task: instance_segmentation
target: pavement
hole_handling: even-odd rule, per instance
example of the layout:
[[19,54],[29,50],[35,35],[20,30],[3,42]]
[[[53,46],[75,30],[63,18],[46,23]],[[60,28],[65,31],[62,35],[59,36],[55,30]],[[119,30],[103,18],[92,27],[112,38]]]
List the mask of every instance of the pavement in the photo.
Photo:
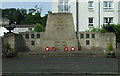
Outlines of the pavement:
[[18,53],[17,57],[5,58],[2,59],[2,73],[4,74],[3,76],[38,76],[109,76],[119,76],[118,73],[120,72],[119,67],[120,69],[119,63],[120,65],[120,55],[116,58],[106,58],[104,52],[102,51],[76,51],[72,52],[70,51],[66,52],[48,51],[49,52],[43,51],[33,51],[35,52],[30,52]]
[[96,74],[100,75],[104,74],[108,75],[108,74],[112,75],[110,74],[116,74],[114,75],[118,74],[118,58],[102,58],[96,57],[98,58],[92,57],[15,57],[11,58],[6,58],[2,59],[2,72],[5,74],[34,74],[77,74],[75,75],[80,74],[78,75],[82,74],[86,75],[87,74]]

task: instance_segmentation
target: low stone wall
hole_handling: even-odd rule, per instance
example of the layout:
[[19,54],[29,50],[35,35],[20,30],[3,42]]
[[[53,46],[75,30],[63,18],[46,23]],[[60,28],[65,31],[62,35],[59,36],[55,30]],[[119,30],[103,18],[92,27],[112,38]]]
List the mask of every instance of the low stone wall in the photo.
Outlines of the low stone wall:
[[[24,48],[27,48],[27,50],[29,50],[29,51],[40,51],[42,47],[42,41],[43,41],[44,32],[24,32],[24,33],[20,33],[21,36],[22,36],[22,40],[25,40],[23,41]],[[20,40],[18,39],[18,40]],[[18,37],[19,38],[19,37]]]
[[[5,34],[4,38],[3,39],[4,44],[3,42],[4,48],[7,41],[8,42],[9,42],[12,48],[13,48],[17,51],[19,52],[32,51],[46,51],[44,50],[40,50],[44,47],[41,47],[44,45],[42,45],[44,38],[44,32],[25,32],[23,33],[17,34],[9,33]],[[79,32],[78,34],[78,38],[80,45],[82,51],[87,50],[98,51],[102,51],[106,49],[108,49],[109,44],[111,41],[115,50],[116,48],[116,37],[114,33],[108,33],[92,32]],[[119,43],[118,47],[120,45]],[[64,50],[65,49],[61,50],[64,51]],[[119,48],[120,50],[120,47]]]
[[79,32],[78,35],[79,43],[80,41],[81,50],[97,50],[95,51],[99,50],[97,51],[102,50],[108,49],[109,43],[112,42],[114,50],[115,48],[116,50],[116,37],[114,33],[107,32],[107,33],[93,32]]

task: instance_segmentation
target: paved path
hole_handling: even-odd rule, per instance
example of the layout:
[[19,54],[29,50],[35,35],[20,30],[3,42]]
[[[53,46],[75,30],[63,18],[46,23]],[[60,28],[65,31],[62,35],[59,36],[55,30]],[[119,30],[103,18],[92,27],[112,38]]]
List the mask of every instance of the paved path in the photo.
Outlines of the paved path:
[[45,58],[39,57],[18,57],[14,58],[6,58],[2,60],[2,68],[3,72],[14,72],[12,73],[19,72],[45,72],[49,73],[56,72],[67,72],[65,73],[70,72],[76,73],[85,72],[109,72],[113,73],[118,72],[118,59],[116,58],[91,58],[83,57],[85,58],[79,57],[49,57]]

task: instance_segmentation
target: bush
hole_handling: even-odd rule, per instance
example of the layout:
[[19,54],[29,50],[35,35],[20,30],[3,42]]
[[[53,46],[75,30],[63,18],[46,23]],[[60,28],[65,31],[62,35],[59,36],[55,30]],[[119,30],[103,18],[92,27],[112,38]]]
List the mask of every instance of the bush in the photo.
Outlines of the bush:
[[99,32],[101,30],[98,28],[93,27],[91,31],[92,32]]
[[99,32],[104,33],[108,31],[103,27],[101,28],[102,29],[98,28],[93,27],[90,31],[90,29],[85,31],[86,32]]
[[45,26],[44,28],[41,24],[37,23],[34,28],[34,31],[37,32],[44,32],[45,30]]
[[6,46],[5,48],[8,50],[11,50],[10,44],[9,44],[7,41]]
[[101,30],[100,28],[100,32],[103,33],[107,32],[107,31],[103,26]]
[[[116,35],[117,39],[117,43],[120,43],[120,24],[111,24],[113,27],[114,32]],[[101,29],[99,28],[97,28],[93,27],[91,31],[90,29],[85,31],[86,32],[99,32],[104,33],[108,31],[103,27],[107,26],[108,25],[104,25]]]
[[109,48],[109,52],[113,51],[113,46],[111,41],[109,44],[108,50]]

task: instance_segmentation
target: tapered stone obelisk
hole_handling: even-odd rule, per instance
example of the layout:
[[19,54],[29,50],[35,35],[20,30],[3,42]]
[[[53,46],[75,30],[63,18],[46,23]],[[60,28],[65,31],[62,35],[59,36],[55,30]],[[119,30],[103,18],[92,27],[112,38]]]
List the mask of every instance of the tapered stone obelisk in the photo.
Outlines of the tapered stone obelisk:
[[75,50],[78,50],[78,40],[77,40],[74,26],[72,14],[70,13],[50,13],[48,16],[47,22],[46,29],[43,40],[42,48],[44,49],[46,47],[51,47],[49,48],[55,47],[56,49],[56,51],[64,51],[64,47],[68,47],[68,52],[72,46],[73,48],[74,46]]

